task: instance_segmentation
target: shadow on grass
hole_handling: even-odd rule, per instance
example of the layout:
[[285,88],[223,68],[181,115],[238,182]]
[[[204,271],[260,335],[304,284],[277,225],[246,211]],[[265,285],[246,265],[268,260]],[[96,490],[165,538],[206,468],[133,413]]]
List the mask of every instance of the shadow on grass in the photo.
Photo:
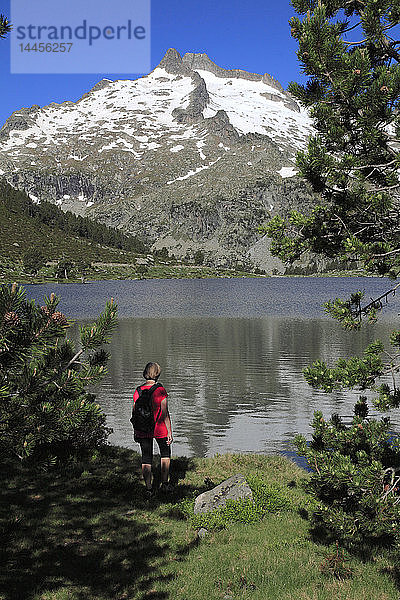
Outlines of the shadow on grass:
[[347,551],[348,556],[356,557],[362,564],[374,564],[380,556],[387,565],[379,569],[381,574],[387,575],[391,578],[398,590],[400,590],[400,583],[399,554],[395,544],[395,540],[390,533],[379,538],[373,538],[361,540],[349,539],[338,540],[338,536],[333,532],[328,531],[325,527],[313,524],[307,511],[299,511],[299,515],[305,520],[309,521],[309,539],[315,544],[321,547],[325,547],[327,551],[326,557],[335,553],[332,549],[338,544],[338,549]]
[[[145,498],[143,485],[140,479],[140,457],[128,449],[107,447],[100,458],[91,464],[86,472],[76,468],[68,473],[28,473],[21,471],[2,473],[2,502],[0,508],[1,543],[0,554],[0,598],[7,600],[30,600],[44,593],[47,600],[49,592],[67,588],[70,594],[61,597],[75,600],[95,598],[108,599],[142,599],[165,600],[169,595],[162,589],[174,573],[168,564],[172,555],[185,554],[189,549],[171,547],[170,537],[158,528],[159,507],[166,499],[157,497],[149,501]],[[176,484],[190,466],[190,459],[174,459],[174,484]]]

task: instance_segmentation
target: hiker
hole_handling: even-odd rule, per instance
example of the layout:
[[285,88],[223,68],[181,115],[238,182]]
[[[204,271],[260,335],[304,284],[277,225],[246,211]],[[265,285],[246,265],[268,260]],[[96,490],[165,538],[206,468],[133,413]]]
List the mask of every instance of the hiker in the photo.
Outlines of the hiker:
[[167,401],[167,392],[161,384],[157,383],[161,370],[159,363],[150,362],[144,367],[143,376],[146,381],[135,390],[133,397],[133,406],[131,422],[134,428],[134,440],[140,444],[142,456],[142,472],[146,488],[147,495],[151,496],[153,492],[152,481],[153,438],[155,438],[159,447],[161,458],[161,491],[166,492],[171,490],[168,480],[169,476],[172,436],[172,430]]

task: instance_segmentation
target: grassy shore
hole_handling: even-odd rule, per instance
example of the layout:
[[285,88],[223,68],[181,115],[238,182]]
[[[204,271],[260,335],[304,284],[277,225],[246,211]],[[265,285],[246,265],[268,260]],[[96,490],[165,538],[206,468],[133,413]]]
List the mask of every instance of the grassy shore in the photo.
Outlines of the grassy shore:
[[[71,468],[67,472],[30,474],[19,470],[2,473],[0,598],[4,600],[201,600],[215,599],[282,600],[389,600],[399,598],[399,590],[389,561],[383,553],[367,563],[352,557],[346,565],[352,572],[352,577],[339,581],[329,571],[325,574],[319,569],[332,549],[312,541],[309,536],[306,517],[310,504],[301,487],[308,475],[284,457],[255,455],[222,455],[207,459],[175,458],[172,462],[172,476],[175,487],[171,495],[146,499],[140,476],[140,460],[137,454],[127,449],[108,447],[89,463]],[[236,473],[241,473],[266,490],[273,490],[273,502],[265,505],[265,515],[257,522],[227,522],[224,529],[211,530],[201,541],[190,517],[191,498]]]
[[54,267],[43,267],[38,275],[27,274],[20,265],[16,265],[0,268],[0,283],[8,284],[17,281],[21,284],[66,283],[78,283],[95,281],[118,280],[159,279],[198,279],[221,278],[249,278],[290,277],[294,278],[303,277],[365,277],[369,275],[358,271],[342,271],[321,273],[310,275],[277,275],[263,274],[232,269],[225,269],[183,264],[157,264],[151,265],[143,272],[138,273],[136,265],[114,264],[109,264],[95,267],[83,275],[72,274],[68,279],[56,278],[54,274]]
[[54,274],[54,267],[43,267],[38,275],[27,274],[20,265],[14,265],[7,268],[0,269],[0,283],[10,283],[17,281],[22,284],[59,283],[77,283],[94,281],[115,280],[160,279],[198,279],[236,277],[256,277],[261,275],[232,269],[219,269],[194,265],[154,264],[139,272],[134,264],[130,265],[126,264],[111,263],[93,267],[83,275],[73,274],[67,279],[56,278]]

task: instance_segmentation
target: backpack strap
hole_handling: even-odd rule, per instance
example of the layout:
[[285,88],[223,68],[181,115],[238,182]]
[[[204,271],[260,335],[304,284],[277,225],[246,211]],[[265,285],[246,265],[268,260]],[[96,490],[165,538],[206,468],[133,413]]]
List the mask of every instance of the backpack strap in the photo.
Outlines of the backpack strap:
[[[130,419],[131,423],[133,424],[134,419],[135,403],[134,401],[132,404],[132,415]],[[138,386],[135,391],[138,393],[138,397],[136,401],[140,398],[142,390],[141,390],[140,386]]]
[[[147,390],[150,394],[150,398],[151,397],[154,391],[160,387],[162,387],[163,386],[159,383],[155,383]],[[136,401],[139,399],[142,394],[144,390],[142,390],[141,386],[139,386],[136,388],[137,394],[138,392],[138,397]],[[158,414],[157,417],[158,419]]]
[[163,386],[159,383],[156,383],[154,384],[150,387],[148,391],[152,394],[157,388],[161,387]]
[[[155,383],[147,390],[150,394],[151,396],[155,390],[160,387],[162,387],[162,385],[158,383]],[[137,401],[139,399],[143,392],[141,385],[136,388],[138,395]]]
[[[152,397],[153,392],[160,387],[162,387],[163,386],[159,383],[154,383],[149,389],[150,397]],[[159,409],[159,410],[154,420],[156,422],[157,422],[161,412],[161,405]]]

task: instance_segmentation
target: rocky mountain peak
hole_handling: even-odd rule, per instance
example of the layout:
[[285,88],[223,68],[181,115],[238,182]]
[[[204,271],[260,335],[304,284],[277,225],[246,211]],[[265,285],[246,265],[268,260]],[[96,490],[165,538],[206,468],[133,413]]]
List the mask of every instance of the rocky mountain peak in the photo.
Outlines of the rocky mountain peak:
[[157,68],[163,68],[167,73],[185,76],[191,76],[192,73],[190,69],[184,64],[181,56],[177,50],[173,48],[169,48]]
[[229,78],[243,79],[248,81],[261,82],[282,92],[284,92],[282,85],[273,77],[267,73],[261,74],[252,73],[242,69],[226,69],[213,62],[206,53],[185,53],[183,58],[175,48],[169,48],[157,67],[165,69],[168,73],[185,76],[192,76],[194,72],[203,71],[209,72],[220,78]]
[[87,92],[81,97],[81,101],[82,100],[86,98],[91,94],[95,92],[105,88],[113,84],[113,81],[105,78],[104,78],[98,82]]
[[289,202],[293,208],[303,199],[293,176],[296,150],[303,148],[312,129],[310,117],[271,76],[252,73],[239,69],[224,69],[216,64],[204,53],[187,53],[182,57],[176,49],[170,48],[155,69],[146,76],[133,80],[100,81],[78,101],[16,110],[0,130],[0,176],[37,200],[50,200],[61,207],[133,233],[140,229],[147,241],[159,249],[164,247],[179,257],[201,249],[208,261],[217,264],[253,255],[267,252],[257,233],[257,228],[281,205]]
[[197,71],[200,70],[208,71],[221,78],[235,78],[244,79],[248,81],[261,81],[267,85],[275,88],[280,91],[284,91],[280,83],[267,73],[263,75],[253,73],[240,69],[226,69],[219,66],[210,59],[206,53],[186,53],[182,59],[183,63],[190,67],[190,69]]
[[181,60],[193,70],[204,70],[209,71],[216,74],[219,71],[225,71],[222,69],[211,60],[206,53],[186,53]]
[[33,106],[14,111],[0,130],[0,139],[7,139],[11,131],[23,131],[29,129],[34,122],[35,118],[40,110],[40,105],[33,105]]

